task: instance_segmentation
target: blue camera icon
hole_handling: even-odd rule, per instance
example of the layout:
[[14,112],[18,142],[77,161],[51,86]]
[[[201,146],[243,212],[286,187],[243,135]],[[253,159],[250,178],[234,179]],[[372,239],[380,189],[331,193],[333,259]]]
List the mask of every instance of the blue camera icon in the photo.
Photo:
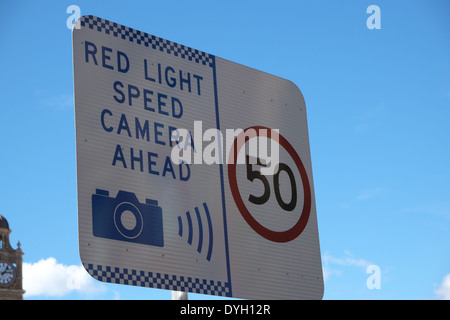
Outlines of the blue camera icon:
[[96,193],[92,195],[92,204],[93,232],[94,236],[110,239],[162,247],[164,247],[162,209],[158,205],[157,200],[146,199],[145,204],[140,203],[135,194],[127,191],[118,191],[116,198],[109,197],[109,191],[101,189],[96,189]]

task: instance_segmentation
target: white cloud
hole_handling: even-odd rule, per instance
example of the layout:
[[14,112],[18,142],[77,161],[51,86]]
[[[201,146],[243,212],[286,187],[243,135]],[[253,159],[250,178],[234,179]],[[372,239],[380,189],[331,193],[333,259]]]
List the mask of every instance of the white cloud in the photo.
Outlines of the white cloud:
[[357,259],[352,256],[354,255],[347,251],[345,251],[346,257],[344,258],[337,258],[332,256],[328,253],[324,253],[322,257],[325,264],[334,264],[346,266],[352,266],[366,268],[370,265],[373,264],[368,261],[363,259]]
[[23,263],[23,286],[26,291],[25,297],[38,296],[43,296],[60,298],[69,294],[75,292],[91,296],[100,294],[106,292],[106,287],[92,278],[81,265],[71,265],[67,266],[57,262],[55,258],[51,257],[34,263]]
[[38,100],[39,98],[39,103],[43,106],[51,108],[54,110],[62,110],[73,109],[74,105],[74,99],[73,94],[65,94],[49,95],[45,95],[45,94],[41,92],[37,92]]
[[380,187],[375,187],[377,188],[368,189],[364,190],[358,195],[357,200],[365,200],[370,199],[384,193],[386,191],[384,188]]
[[359,258],[355,258],[351,252],[345,250],[345,257],[338,258],[330,255],[327,251],[322,255],[323,269],[324,280],[328,280],[333,275],[342,275],[342,270],[338,269],[337,270],[338,266],[353,267],[357,267],[361,269],[365,272],[368,266],[372,265],[371,262],[364,259]]
[[414,207],[409,207],[398,210],[402,213],[427,214],[431,214],[442,217],[448,219],[450,218],[450,203],[446,202],[442,202],[444,203],[427,203],[426,205]]
[[341,275],[342,272],[339,270],[334,269],[330,268],[327,264],[323,264],[322,267],[324,281],[325,281],[329,280],[332,275]]
[[446,300],[450,300],[450,274],[447,274],[443,279],[443,280],[438,289],[435,290],[435,294],[437,295],[439,299]]

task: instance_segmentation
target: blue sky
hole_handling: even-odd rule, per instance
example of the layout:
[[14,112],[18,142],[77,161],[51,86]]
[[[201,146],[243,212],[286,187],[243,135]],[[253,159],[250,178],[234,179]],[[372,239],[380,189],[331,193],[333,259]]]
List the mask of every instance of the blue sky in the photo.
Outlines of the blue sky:
[[[13,231],[11,237],[13,244],[20,240],[24,253],[25,268],[29,276],[26,299],[170,299],[170,291],[106,284],[91,279],[82,273],[78,249],[74,110],[71,30],[66,27],[67,7],[73,4],[79,6],[82,14],[91,14],[291,80],[301,89],[306,101],[325,287],[324,299],[450,299],[450,157],[448,120],[450,116],[450,4],[447,0],[417,1],[202,1],[17,1],[5,0],[0,2],[1,75],[0,130],[0,213],[6,217]],[[381,29],[368,30],[366,8],[373,4],[381,8]],[[380,289],[368,289],[368,265],[377,265],[381,273]],[[192,300],[210,297],[190,294]]]

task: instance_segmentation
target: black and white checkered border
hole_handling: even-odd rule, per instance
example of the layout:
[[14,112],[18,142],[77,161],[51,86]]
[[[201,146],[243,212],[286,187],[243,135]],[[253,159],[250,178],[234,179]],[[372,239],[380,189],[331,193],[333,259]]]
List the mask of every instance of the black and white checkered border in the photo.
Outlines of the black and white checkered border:
[[140,45],[142,44],[147,47],[151,46],[153,49],[157,50],[178,56],[184,59],[212,67],[214,64],[214,57],[207,53],[173,42],[128,27],[100,18],[90,15],[81,17],[81,26],[109,34],[122,39],[127,39],[131,42],[134,42]]
[[84,265],[89,274],[98,280],[104,282],[129,285],[155,288],[204,294],[222,296],[229,296],[229,283],[222,281],[217,281],[159,273],[144,271],[140,271],[132,269],[107,266],[90,264],[84,264]]

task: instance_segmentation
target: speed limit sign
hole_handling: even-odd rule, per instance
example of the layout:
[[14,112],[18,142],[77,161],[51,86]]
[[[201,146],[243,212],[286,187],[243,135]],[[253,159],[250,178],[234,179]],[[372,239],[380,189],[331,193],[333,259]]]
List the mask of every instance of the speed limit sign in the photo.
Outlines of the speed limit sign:
[[292,82],[138,30],[98,17],[89,15],[79,18],[79,28],[73,29],[73,45],[77,162],[79,249],[82,262],[89,274],[100,281],[153,288],[250,299],[320,299],[323,295],[323,282],[316,210],[305,103],[301,91]]
[[[272,132],[275,134],[274,141],[278,141],[286,150],[293,159],[301,179],[301,185],[303,189],[303,207],[297,221],[292,227],[287,230],[275,231],[264,226],[250,213],[245,204],[240,193],[237,183],[236,168],[237,159],[230,164],[228,174],[231,192],[240,213],[253,230],[270,241],[279,242],[287,242],[293,240],[299,236],[304,229],[308,221],[311,208],[311,193],[310,186],[307,174],[302,162],[298,155],[288,141],[276,132]],[[297,188],[297,182],[291,168],[284,163],[279,163],[277,171],[273,175],[273,180],[274,194],[278,204],[283,211],[292,211],[296,208],[298,195]],[[247,179],[251,181],[258,179],[263,183],[264,189],[262,196],[257,197],[252,194],[249,195],[248,201],[257,205],[264,205],[269,199],[271,193],[267,177],[263,175],[257,170],[253,170],[248,156],[246,156],[246,161]],[[280,175],[283,170],[287,174],[290,187],[290,198],[289,202],[285,202],[281,196]],[[260,127],[253,127],[246,130],[241,133],[243,135],[250,129],[256,129],[258,133],[262,132],[267,133],[271,129]],[[244,142],[237,146],[238,153],[244,145]],[[244,140],[237,137],[235,143]],[[264,165],[258,160],[257,165]],[[259,133],[256,137],[260,137]]]

